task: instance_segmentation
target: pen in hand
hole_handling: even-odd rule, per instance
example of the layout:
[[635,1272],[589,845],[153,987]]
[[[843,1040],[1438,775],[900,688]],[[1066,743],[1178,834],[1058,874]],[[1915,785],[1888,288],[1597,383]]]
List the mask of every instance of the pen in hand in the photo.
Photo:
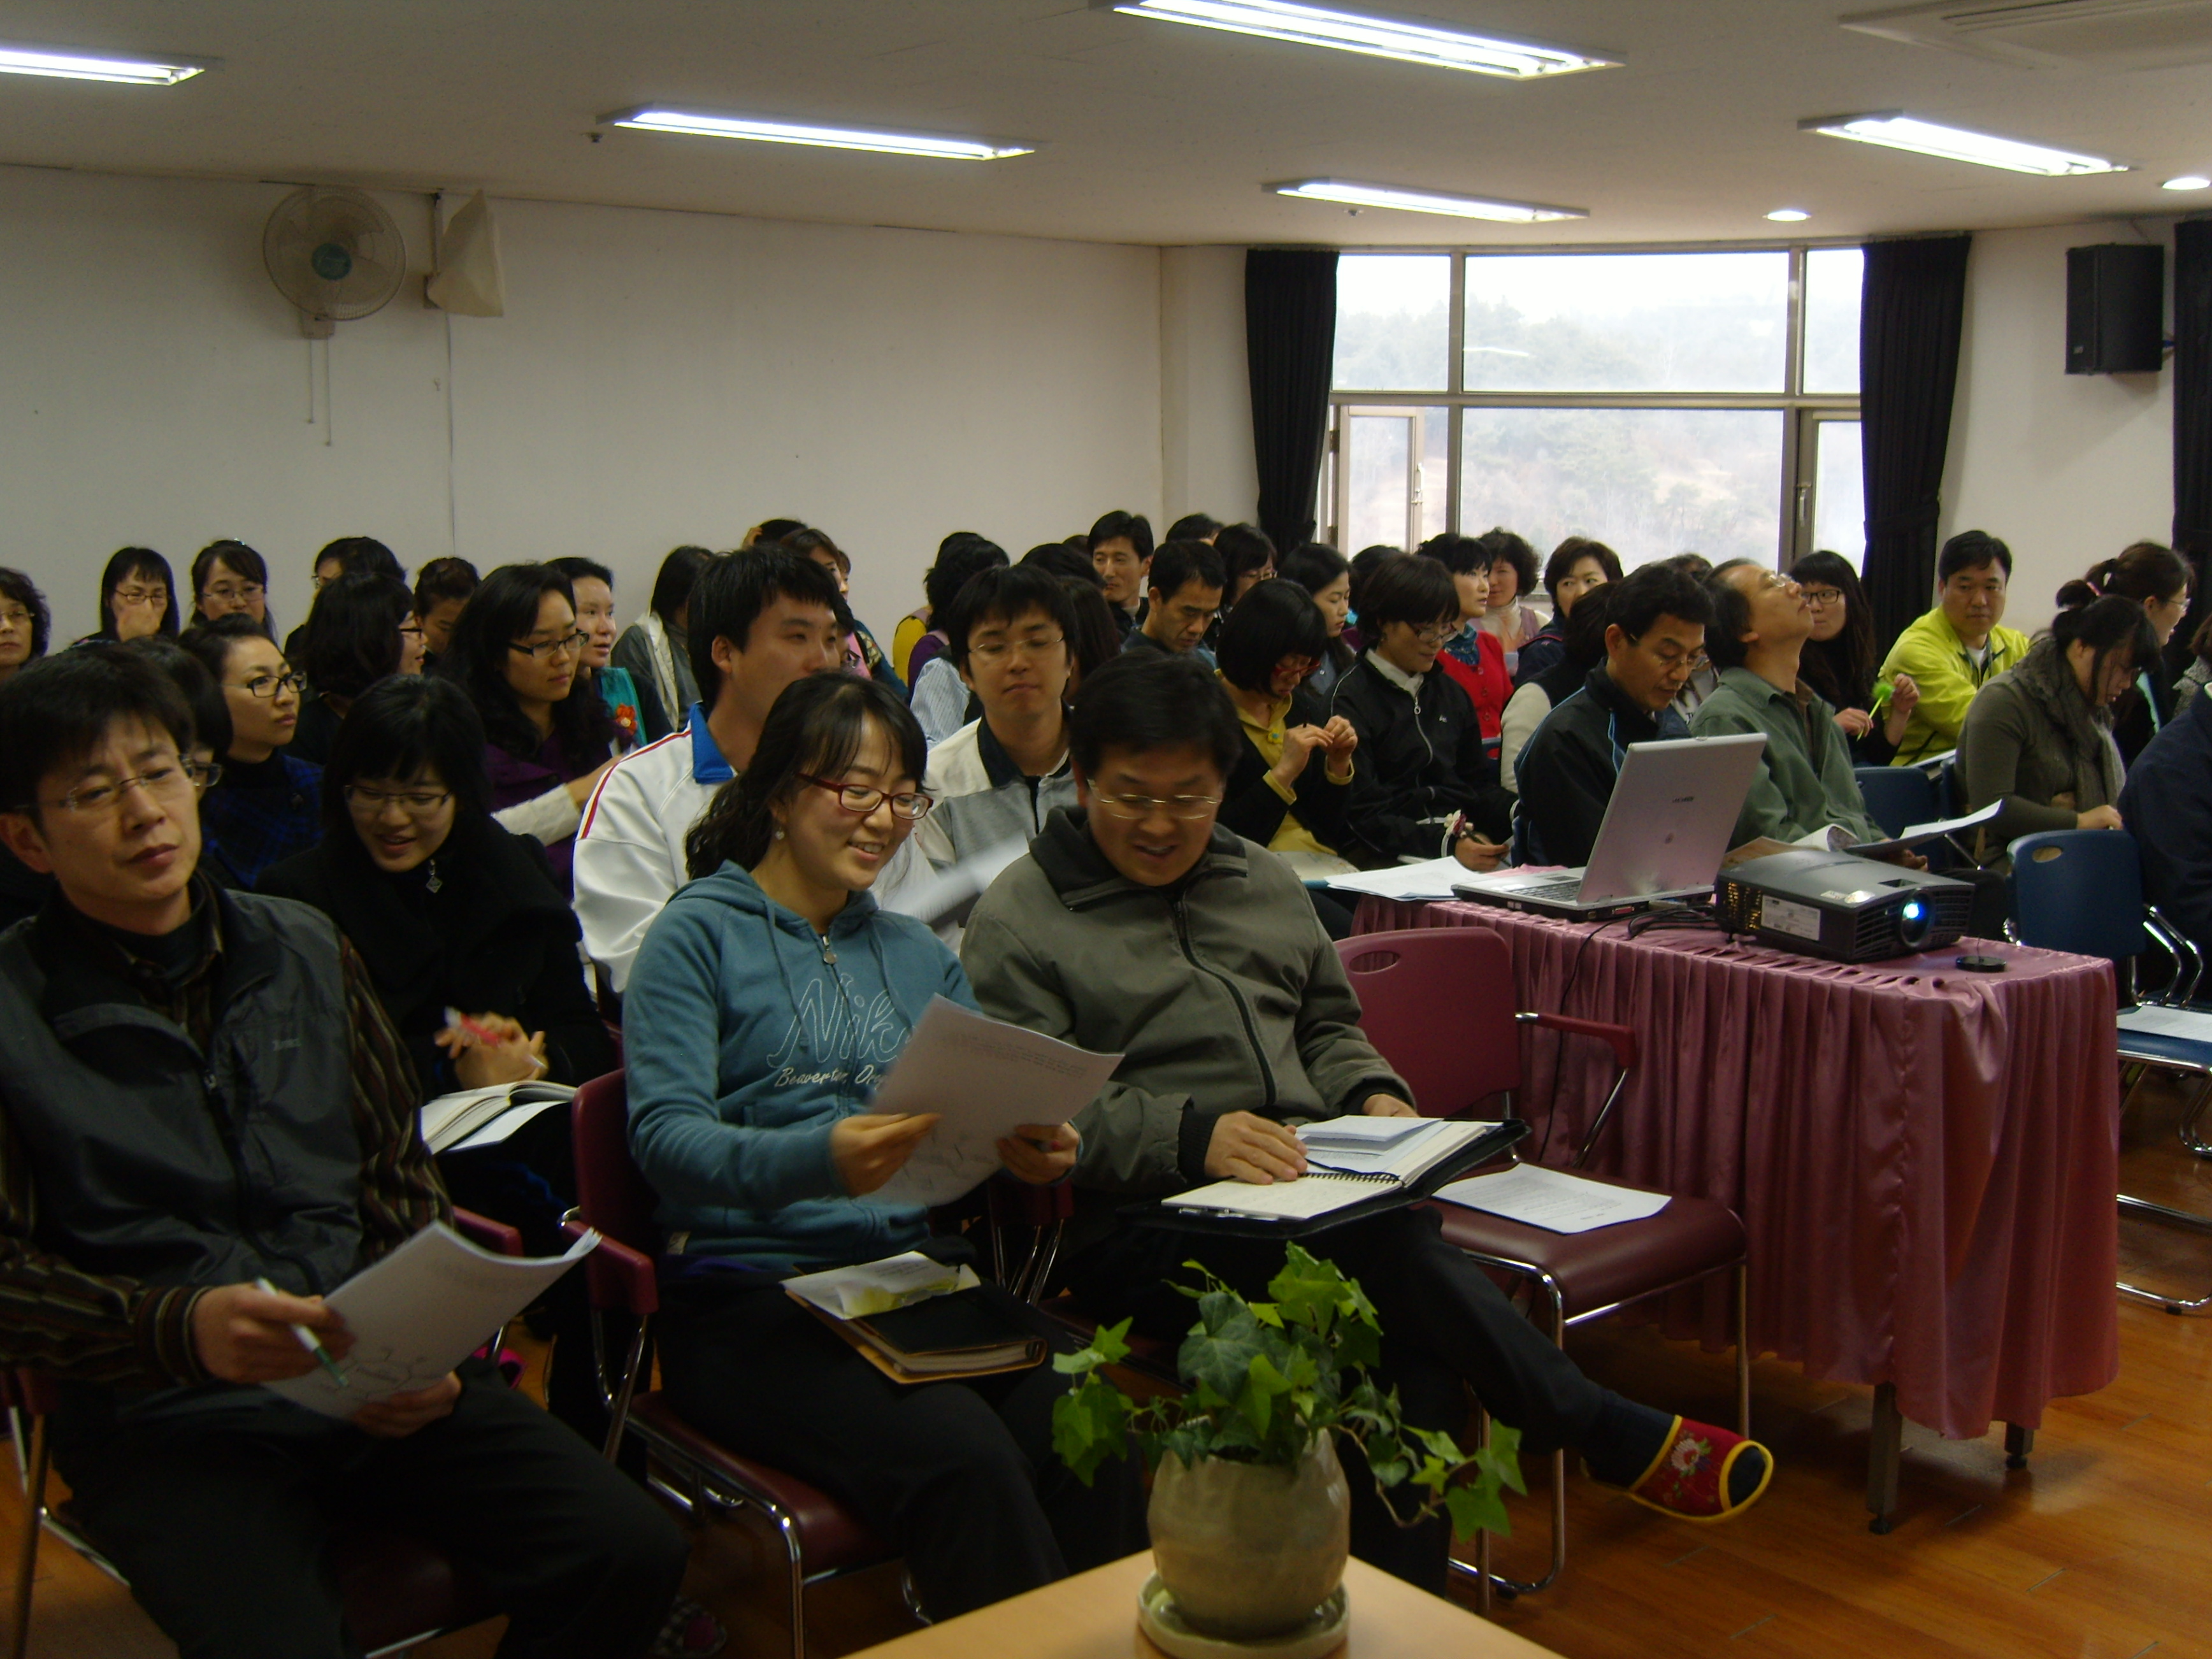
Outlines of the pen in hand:
[[[313,1355],[332,1380],[341,1388],[349,1387],[347,1379],[317,1335],[306,1326],[295,1323],[288,1327],[304,1349]],[[256,1288],[271,1295],[284,1294],[264,1277],[255,1279]]]

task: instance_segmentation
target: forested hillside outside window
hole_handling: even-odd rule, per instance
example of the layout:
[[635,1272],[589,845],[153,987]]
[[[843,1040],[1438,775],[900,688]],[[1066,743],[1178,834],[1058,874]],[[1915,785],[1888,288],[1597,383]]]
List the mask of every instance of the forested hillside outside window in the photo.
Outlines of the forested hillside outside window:
[[1514,253],[1348,253],[1340,258],[1330,441],[1316,517],[1346,552],[1378,543],[1406,546],[1449,528],[1474,535],[1501,524],[1523,533],[1541,554],[1571,533],[1607,542],[1629,566],[1686,551],[1786,565],[1818,547],[1858,562],[1863,546],[1858,437],[1859,249],[1778,246],[1748,250]]

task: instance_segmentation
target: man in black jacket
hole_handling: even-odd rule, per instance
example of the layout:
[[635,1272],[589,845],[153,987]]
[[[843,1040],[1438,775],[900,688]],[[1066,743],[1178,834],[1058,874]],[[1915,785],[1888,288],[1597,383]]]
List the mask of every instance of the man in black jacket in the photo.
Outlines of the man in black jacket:
[[1399,556],[1377,565],[1363,591],[1358,620],[1366,650],[1334,689],[1331,713],[1348,719],[1358,735],[1359,760],[1346,809],[1349,828],[1369,866],[1453,856],[1471,870],[1492,870],[1505,854],[1513,797],[1500,786],[1497,762],[1487,754],[1475,709],[1464,690],[1434,666],[1444,642],[1460,626],[1459,596],[1451,574],[1437,561]]
[[1578,866],[1587,864],[1629,744],[1689,736],[1686,724],[1670,705],[1692,673],[1705,663],[1704,633],[1713,615],[1711,599],[1694,579],[1664,564],[1649,564],[1610,589],[1604,642],[1607,659],[1590,670],[1581,689],[1556,706],[1529,741],[1516,767],[1520,814],[1528,831],[1528,861]]

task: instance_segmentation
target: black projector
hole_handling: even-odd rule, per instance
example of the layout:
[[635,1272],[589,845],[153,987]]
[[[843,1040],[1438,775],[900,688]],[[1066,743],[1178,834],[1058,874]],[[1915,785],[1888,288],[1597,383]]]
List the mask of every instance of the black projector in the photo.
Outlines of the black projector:
[[1869,962],[1948,946],[1966,933],[1974,891],[1971,884],[1942,876],[1853,856],[1850,853],[1808,848],[1752,860],[1722,872],[1715,886],[1715,918],[1723,929],[1780,948],[1841,962]]

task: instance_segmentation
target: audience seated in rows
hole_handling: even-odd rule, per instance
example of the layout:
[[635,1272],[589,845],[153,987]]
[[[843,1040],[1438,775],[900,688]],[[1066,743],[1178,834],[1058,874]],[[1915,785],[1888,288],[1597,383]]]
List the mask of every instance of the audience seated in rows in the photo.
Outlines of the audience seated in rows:
[[[1190,1302],[1170,1285],[1193,1258],[1249,1296],[1281,1265],[1280,1244],[1140,1228],[1116,1215],[1131,1200],[1173,1194],[1214,1179],[1271,1182],[1306,1167],[1296,1125],[1340,1115],[1413,1115],[1411,1092],[1360,1034],[1358,1006],[1338,957],[1287,865],[1218,823],[1216,814],[1246,743],[1226,693],[1194,661],[1128,655],[1085,684],[1073,704],[1072,741],[1082,805],[1060,813],[977,904],[961,956],[985,1012],[1092,1050],[1127,1055],[1096,1102],[1078,1116],[1077,1213],[1066,1237],[1066,1279],[1085,1314],[1105,1322],[1133,1317],[1139,1333],[1175,1340],[1190,1327]],[[1741,1508],[1763,1491],[1771,1465],[1764,1447],[1612,1395],[1588,1380],[1463,1255],[1442,1241],[1433,1213],[1409,1207],[1333,1229],[1309,1242],[1364,1285],[1390,1338],[1378,1381],[1399,1389],[1410,1423],[1452,1432],[1465,1425],[1467,1384],[1496,1418],[1522,1429],[1524,1451],[1574,1447],[1599,1480],[1632,1487],[1670,1468],[1670,1449],[1704,1440],[1682,1506],[1714,1516]],[[1346,1446],[1353,1549],[1369,1561],[1442,1594],[1449,1528],[1440,1521],[1402,1529],[1384,1512],[1355,1449]],[[795,969],[809,953],[797,939],[785,950]]]
[[1528,831],[1528,862],[1586,866],[1629,745],[1689,736],[1689,728],[1671,704],[1703,660],[1713,605],[1700,583],[1664,564],[1650,564],[1580,598],[1580,605],[1602,607],[1604,660],[1588,671],[1581,685],[1550,710],[1518,762],[1531,786],[1520,799],[1520,815]]
[[277,647],[250,614],[241,611],[194,625],[179,640],[211,675],[227,706],[228,742],[219,756],[222,775],[199,803],[209,860],[234,887],[252,888],[269,866],[313,845],[320,836],[321,768],[287,753],[298,723],[302,680],[287,664]]
[[1856,764],[1886,765],[1893,758],[1918,700],[1918,688],[1909,673],[1899,672],[1889,679],[1879,718],[1876,714],[1875,675],[1877,660],[1872,610],[1858,576],[1848,562],[1832,551],[1814,551],[1798,562],[1790,570],[1812,611],[1812,629],[1801,656],[1800,672],[1807,684],[1835,708],[1835,722],[1849,740]]
[[[1257,526],[1247,522],[1222,526],[1212,537],[1185,538],[1201,541],[1213,548],[1220,561],[1224,577],[1224,591],[1220,607],[1223,613],[1234,607],[1255,585],[1277,576],[1277,550],[1272,539]],[[1179,539],[1171,534],[1162,542],[1163,546]]]
[[1203,542],[1169,542],[1159,546],[1148,564],[1146,606],[1141,621],[1126,636],[1123,647],[1126,652],[1157,655],[1190,653],[1210,668],[1214,656],[1203,643],[1222,606],[1227,581],[1220,554]]
[[[972,532],[955,532],[940,543],[936,559],[924,577],[925,608],[902,622],[895,640],[895,658],[904,665],[904,680],[914,702],[922,702],[930,691],[922,680],[928,664],[942,653],[946,641],[944,623],[953,599],[969,578],[981,570],[1010,562],[1002,547]],[[909,645],[902,654],[897,651],[896,639],[908,635],[909,624],[914,625]],[[945,730],[956,729],[962,721],[956,720]],[[949,690],[938,695],[952,696]]]
[[690,544],[676,547],[661,561],[645,616],[621,634],[610,657],[611,665],[628,671],[639,690],[646,738],[655,742],[679,728],[699,695],[691,668],[687,632],[689,597],[699,574],[713,556],[705,548]]
[[179,632],[175,601],[175,586],[169,562],[157,552],[147,548],[125,547],[110,557],[101,576],[99,620],[96,629],[76,643],[126,641],[158,634],[173,637]]
[[289,748],[292,757],[318,765],[326,760],[339,723],[354,700],[386,676],[420,673],[424,651],[423,634],[414,613],[412,595],[397,577],[371,569],[343,573],[319,588],[307,622],[288,641],[285,657],[307,680],[307,688]]
[[1334,548],[1320,543],[1308,543],[1295,550],[1281,562],[1279,574],[1306,590],[1323,615],[1328,645],[1307,684],[1313,696],[1326,704],[1342,674],[1356,659],[1356,653],[1343,639],[1351,608],[1351,573],[1349,562]]
[[1089,550],[1109,605],[1115,608],[1119,629],[1125,636],[1136,626],[1143,611],[1155,542],[1150,522],[1144,515],[1115,509],[1103,515],[1093,524],[1087,538]]
[[1497,636],[1478,626],[1486,610],[1491,563],[1488,550],[1474,538],[1448,533],[1430,538],[1418,549],[1419,556],[1436,560],[1451,573],[1459,598],[1460,625],[1447,641],[1437,664],[1461,685],[1473,704],[1486,740],[1495,743],[1501,734],[1503,712],[1512,694],[1512,678],[1505,667],[1504,649]]
[[413,612],[424,640],[423,672],[433,672],[438,658],[448,651],[453,628],[481,580],[474,566],[463,558],[447,556],[429,560],[417,570],[412,589]]
[[1566,629],[1565,654],[1541,675],[1515,689],[1502,716],[1499,750],[1500,782],[1508,791],[1518,793],[1518,763],[1528,744],[1553,708],[1580,690],[1589,672],[1605,659],[1604,637],[1609,615],[1608,605],[1615,585],[1607,584],[1593,590],[1579,602]]
[[212,623],[231,615],[246,615],[266,637],[275,638],[266,605],[268,574],[266,562],[257,550],[241,542],[225,538],[210,544],[196,556],[190,570],[194,600],[191,623]]
[[1967,709],[1984,684],[2024,658],[2030,642],[2026,634],[2002,626],[2014,560],[2003,541],[1976,529],[1954,536],[1944,544],[1937,557],[1938,604],[1900,632],[1881,665],[1877,678],[1887,685],[1900,673],[1909,676],[1919,694],[1891,763],[1910,765],[1955,749]]
[[1512,798],[1498,784],[1496,762],[1489,757],[1472,702],[1450,675],[1433,671],[1443,643],[1459,626],[1460,599],[1450,573],[1438,562],[1396,554],[1376,564],[1360,594],[1364,653],[1334,688],[1329,711],[1347,720],[1357,736],[1360,757],[1347,806],[1347,828],[1359,850],[1346,854],[1364,866],[1453,856],[1471,869],[1493,869],[1505,854]]
[[[256,1385],[314,1369],[294,1328],[307,1327],[341,1359],[352,1340],[322,1296],[432,1222],[450,1218],[450,1202],[417,1134],[414,1073],[359,956],[308,907],[220,888],[199,872],[191,715],[165,677],[130,652],[97,644],[36,665],[0,687],[0,835],[14,856],[58,882],[37,918],[0,938],[0,1271],[9,1312],[0,1329],[0,1364],[34,1366],[66,1382],[51,1439],[79,1524],[181,1651],[337,1659],[351,1650],[326,1554],[334,1529],[370,1510],[388,1514],[489,1585],[507,1617],[510,1650],[587,1659],[643,1652],[661,1625],[686,1564],[687,1539],[649,1496],[481,1360],[342,1419],[322,1416]],[[239,1146],[174,1132],[210,1113],[237,1127]],[[263,1063],[272,1034],[282,1034],[283,1064]]]
[[616,757],[631,752],[645,741],[641,694],[628,670],[612,665],[611,655],[619,634],[612,572],[602,563],[577,556],[547,561],[549,568],[568,578],[574,599],[576,625],[586,636],[580,648],[574,695],[598,696],[613,728],[610,745]]
[[[879,1258],[923,1245],[948,1262],[973,1258],[963,1238],[931,1239],[921,1206],[866,1200],[896,1173],[937,1116],[870,1114],[864,1080],[889,1068],[933,997],[975,1003],[958,961],[921,922],[880,910],[867,890],[930,801],[917,790],[926,757],[922,734],[903,702],[886,686],[829,671],[796,680],[776,700],[744,772],[722,789],[689,839],[690,884],[671,899],[638,951],[625,1005],[631,1149],[661,1200],[658,1218],[668,1238],[657,1328],[665,1389],[684,1418],[739,1453],[765,1460],[839,1496],[903,1554],[923,1607],[941,1620],[1141,1548],[1143,1495],[1135,1469],[1112,1465],[1086,1487],[1050,1451],[1050,1408],[1068,1382],[1048,1366],[914,1389],[890,1381],[784,1291],[782,1276]],[[1066,1124],[1021,1127],[998,1151],[1016,1177],[1043,1184],[1061,1179],[1076,1159],[1078,1136]]]
[[684,727],[617,763],[602,779],[577,833],[574,847],[576,907],[587,952],[619,994],[647,928],[685,878],[684,840],[721,785],[747,764],[777,695],[793,680],[842,662],[841,608],[833,577],[811,559],[770,550],[708,560],[689,597],[691,671],[706,697],[689,708]]
[[1221,631],[1217,672],[1236,712],[1243,741],[1228,775],[1218,818],[1229,830],[1275,853],[1303,878],[1327,877],[1356,868],[1337,849],[1349,842],[1346,812],[1358,741],[1352,723],[1310,691],[1310,677],[1327,648],[1326,623],[1310,597],[1296,584],[1280,579],[1259,584],[1230,612]]
[[1498,638],[1504,652],[1510,653],[1509,666],[1517,669],[1519,652],[1540,632],[1540,620],[1523,601],[1537,587],[1538,570],[1534,550],[1523,537],[1500,526],[1477,538],[1487,550],[1491,557],[1490,591],[1481,626]]
[[1514,678],[1516,686],[1534,679],[1556,663],[1564,653],[1565,626],[1577,601],[1586,593],[1603,585],[1621,580],[1624,573],[1619,557],[1609,546],[1585,537],[1569,536],[1558,545],[1546,562],[1542,581],[1553,606],[1549,622],[1522,647]]
[[[346,536],[333,539],[317,552],[312,565],[313,588],[318,602],[323,590],[349,574],[383,576],[404,585],[405,573],[397,556],[385,543],[368,536]],[[307,622],[304,622],[284,638],[283,647],[288,659],[304,669],[308,635]]]
[[[2144,611],[2161,653],[2187,611],[2196,583],[2191,563],[2160,544],[2140,541],[2092,567],[2086,575],[2063,586],[2055,599],[2061,612],[2084,606],[2102,597],[2118,596],[2135,602]],[[2166,672],[2162,658],[2138,664],[2137,674],[2112,707],[2113,738],[2124,761],[2130,764],[2179,708],[2177,689]]]

